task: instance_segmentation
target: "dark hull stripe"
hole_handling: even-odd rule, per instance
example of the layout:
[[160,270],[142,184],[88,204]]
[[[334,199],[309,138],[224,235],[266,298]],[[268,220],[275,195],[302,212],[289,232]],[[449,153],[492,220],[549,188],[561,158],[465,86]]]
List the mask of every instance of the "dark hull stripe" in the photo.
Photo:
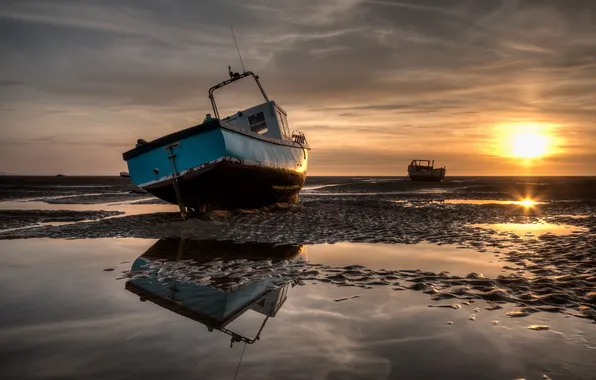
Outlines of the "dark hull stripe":
[[[304,183],[307,174],[292,170],[281,168],[273,168],[261,167],[229,162],[220,162],[195,171],[191,172],[179,178],[179,185],[185,206],[195,208],[206,206],[210,209],[222,209],[257,208],[279,202],[296,203],[298,199],[298,194]],[[148,192],[161,199],[170,203],[177,204],[172,179],[145,187]]]

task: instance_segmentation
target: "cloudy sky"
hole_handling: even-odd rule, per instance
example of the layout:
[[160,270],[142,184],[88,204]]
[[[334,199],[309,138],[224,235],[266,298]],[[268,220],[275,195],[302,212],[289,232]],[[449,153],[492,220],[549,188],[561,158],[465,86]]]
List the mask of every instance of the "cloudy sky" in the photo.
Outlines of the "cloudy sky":
[[[446,165],[451,175],[497,175],[508,174],[575,175],[596,173],[596,2],[591,0],[477,0],[299,0],[168,0],[104,1],[0,0],[0,172],[35,174],[115,174],[127,168],[120,154],[133,146],[137,138],[149,140],[199,122],[210,109],[207,88],[227,77],[227,64],[241,70],[228,25],[233,24],[246,67],[260,75],[269,96],[287,110],[291,128],[304,131],[312,147],[309,175],[403,175],[411,158],[430,158]],[[509,136],[515,131],[530,128],[549,139],[547,155],[530,161],[512,157]],[[221,107],[232,112],[260,101],[249,81],[224,94]]]

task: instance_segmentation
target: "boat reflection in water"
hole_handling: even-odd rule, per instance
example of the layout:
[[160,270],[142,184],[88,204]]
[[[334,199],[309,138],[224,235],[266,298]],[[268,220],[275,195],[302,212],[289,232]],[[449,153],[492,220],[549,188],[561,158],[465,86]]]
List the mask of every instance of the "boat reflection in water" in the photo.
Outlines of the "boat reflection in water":
[[[288,289],[293,283],[271,275],[271,263],[279,263],[285,260],[306,260],[306,247],[298,245],[278,245],[258,243],[250,243],[240,244],[229,242],[188,239],[161,239],[133,262],[131,269],[131,279],[127,281],[125,288],[139,296],[141,301],[149,301],[207,326],[209,331],[218,330],[231,336],[231,344],[241,341],[250,344],[258,340],[268,319],[274,317],[286,300]],[[265,316],[254,338],[246,337],[230,330],[226,327],[250,309]],[[246,277],[247,268],[251,268],[250,275]]]

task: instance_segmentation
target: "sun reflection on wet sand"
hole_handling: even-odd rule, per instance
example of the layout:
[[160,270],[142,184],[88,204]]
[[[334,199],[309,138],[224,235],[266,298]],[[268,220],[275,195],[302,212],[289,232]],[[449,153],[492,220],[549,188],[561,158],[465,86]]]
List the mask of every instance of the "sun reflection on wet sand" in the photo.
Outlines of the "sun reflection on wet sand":
[[563,224],[545,223],[499,223],[495,224],[473,224],[472,227],[476,227],[495,230],[499,232],[506,232],[529,236],[538,236],[547,233],[560,236],[569,235],[575,232],[575,231],[586,232],[586,228]]
[[520,201],[512,203],[520,205],[526,208],[530,208],[536,206],[534,205],[538,204],[537,202],[529,198],[525,198]]
[[[343,266],[356,264],[365,266],[372,269],[393,269],[397,267],[401,269],[413,270],[418,269],[437,272],[446,271],[452,274],[464,276],[471,272],[478,272],[492,276],[496,276],[504,272],[502,263],[498,262],[492,255],[472,250],[459,249],[455,246],[438,246],[433,244],[423,243],[412,245],[378,244],[361,243],[338,243],[334,244],[320,244],[309,247],[309,261],[328,265]],[[361,254],[364,250],[366,255]]]
[[425,204],[429,203],[452,204],[487,205],[495,204],[498,205],[517,205],[521,206],[525,208],[530,208],[534,207],[538,205],[546,204],[547,202],[533,200],[528,198],[516,201],[517,200],[507,200],[485,199],[439,199],[417,200],[393,200],[392,203],[416,203]]
[[54,204],[41,201],[2,201],[0,204],[0,210],[36,210],[59,211],[122,211],[127,215],[133,215],[146,214],[160,212],[176,212],[176,206],[169,204],[147,204],[128,202],[98,203],[94,204],[72,204],[68,203],[62,204]]

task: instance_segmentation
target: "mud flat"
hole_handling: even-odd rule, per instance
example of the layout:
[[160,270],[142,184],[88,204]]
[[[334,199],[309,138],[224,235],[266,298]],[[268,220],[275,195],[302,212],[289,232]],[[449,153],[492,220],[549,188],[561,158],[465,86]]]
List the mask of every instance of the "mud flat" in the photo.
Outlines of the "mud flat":
[[28,199],[46,197],[51,197],[69,195],[73,195],[122,192],[123,193],[140,190],[127,178],[115,177],[99,177],[77,176],[56,177],[44,176],[0,176],[0,200]]
[[[309,191],[325,193],[342,186],[364,186],[366,191],[375,190],[369,194],[338,193],[327,196],[303,195],[300,205],[278,205],[256,210],[212,211],[199,218],[183,221],[176,212],[151,213],[152,208],[162,207],[166,210],[175,210],[175,206],[167,206],[144,195],[145,200],[136,200],[137,194],[119,193],[106,193],[102,195],[80,195],[46,199],[47,208],[68,207],[94,208],[95,212],[39,211],[23,212],[1,211],[6,229],[53,221],[73,223],[11,230],[0,232],[0,240],[36,238],[75,239],[123,237],[156,239],[167,238],[211,239],[221,241],[311,245],[315,244],[358,243],[408,245],[423,243],[439,246],[445,245],[472,250],[501,263],[504,273],[481,278],[454,277],[437,271],[427,271],[426,278],[412,286],[415,290],[434,291],[448,298],[454,295],[453,286],[468,287],[459,296],[495,301],[513,302],[521,307],[550,308],[557,311],[572,310],[579,316],[593,319],[596,282],[596,204],[593,200],[572,199],[563,201],[547,200],[529,207],[507,202],[438,202],[394,201],[394,194],[376,192],[401,181],[394,179],[361,179],[354,183],[324,184]],[[120,204],[104,205],[96,203],[101,198],[127,200]],[[371,272],[373,282],[392,283],[388,279]],[[108,211],[120,206],[127,214],[115,214]],[[352,282],[353,286],[372,286],[369,282]],[[451,186],[461,186],[462,182],[454,182]]]
[[316,191],[325,194],[360,193],[393,193],[398,198],[432,199],[444,193],[446,199],[484,199],[517,200],[524,197],[535,197],[548,200],[592,200],[596,191],[596,178],[592,177],[456,177],[448,178],[441,183],[414,183],[403,177],[396,178],[364,179],[348,182],[339,182],[333,186],[322,187]]
[[[240,378],[262,378],[263,372],[275,378],[331,378],[523,378],[590,379],[596,370],[593,359],[596,342],[596,203],[581,189],[571,195],[539,199],[539,203],[527,204],[506,190],[557,184],[558,179],[518,180],[465,178],[430,186],[407,183],[401,178],[315,178],[302,193],[300,205],[279,204],[256,210],[213,211],[183,222],[173,206],[136,192],[123,179],[85,180],[51,178],[51,187],[42,180],[25,180],[8,192],[0,180],[0,226],[0,265],[10,270],[0,271],[0,281],[12,287],[0,295],[3,310],[0,337],[11,360],[0,364],[0,372],[12,378],[33,379],[42,377],[105,378],[135,368],[140,377],[196,377],[197,365],[206,378],[230,378],[239,367]],[[260,295],[225,328],[253,337],[262,324],[256,317],[270,318],[260,337],[244,347],[235,336],[216,331],[195,314],[218,305],[249,305],[244,298],[258,288],[276,296],[277,311]],[[148,289],[165,296],[130,294],[130,283],[148,281]],[[68,365],[55,369],[62,358],[67,358]]]
[[[343,285],[364,286],[383,284],[434,293],[436,299],[462,298],[515,303],[526,313],[542,310],[553,311],[570,311],[578,316],[595,319],[596,297],[592,290],[596,288],[596,250],[595,218],[590,216],[583,218],[563,218],[569,225],[549,225],[543,221],[544,211],[534,210],[530,212],[516,205],[435,205],[431,207],[407,207],[386,202],[368,201],[335,203],[318,200],[306,201],[301,206],[280,206],[273,210],[238,210],[234,212],[212,212],[199,219],[181,221],[176,213],[141,214],[59,226],[18,230],[0,234],[0,239],[42,238],[47,237],[63,239],[119,237],[152,238],[190,238],[283,244],[316,244],[346,242],[356,242],[406,245],[424,243],[453,246],[477,251],[502,262],[503,268],[512,272],[508,275],[489,277],[455,277],[438,272],[408,273],[395,272],[390,275],[414,284],[398,285],[376,272],[366,271],[367,281],[351,281],[340,272],[328,277],[322,270],[320,277],[308,277],[303,280],[319,280]],[[530,229],[539,227],[534,234],[516,230],[520,225]],[[560,211],[567,212],[563,204]]]
[[120,215],[125,213],[118,211],[71,211],[25,210],[0,210],[0,234],[5,230],[36,226],[37,225],[46,225],[56,223],[72,223],[82,221],[88,221],[97,220],[112,216]]
[[109,193],[89,195],[78,195],[54,198],[53,197],[47,198],[38,198],[31,201],[42,201],[51,204],[101,204],[119,202],[127,202],[131,203],[146,200],[150,195],[141,192],[129,193]]

